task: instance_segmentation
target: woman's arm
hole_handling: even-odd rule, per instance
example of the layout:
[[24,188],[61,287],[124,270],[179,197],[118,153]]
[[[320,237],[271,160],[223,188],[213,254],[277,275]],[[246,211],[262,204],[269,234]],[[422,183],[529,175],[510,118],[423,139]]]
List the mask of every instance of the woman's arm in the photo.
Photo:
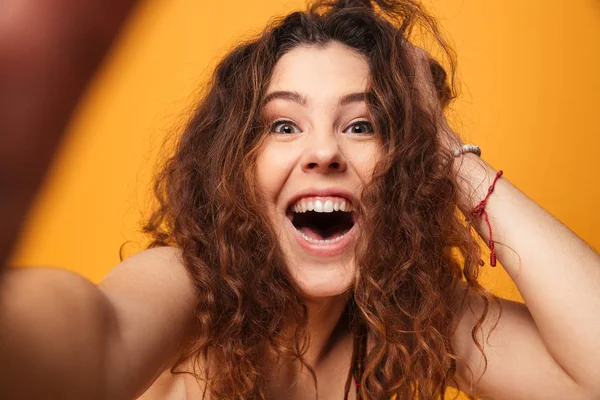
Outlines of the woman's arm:
[[180,348],[192,329],[196,298],[194,288],[180,260],[178,251],[171,248],[158,248],[145,251],[129,258],[120,264],[97,286],[76,274],[58,269],[30,269],[8,270],[0,284],[0,398],[8,400],[17,399],[92,399],[129,400],[142,394],[160,374],[175,362]]
[[115,318],[105,296],[88,280],[66,270],[43,268],[22,268],[6,270],[0,285],[0,398],[9,400],[24,399],[106,399],[111,394],[118,398],[119,389],[110,384],[113,375],[110,366],[118,335]]
[[[483,398],[504,399],[545,399],[549,398],[600,399],[600,255],[575,234],[512,184],[508,172],[498,180],[485,208],[492,227],[497,259],[504,267],[519,289],[526,305],[502,299],[502,316],[488,343],[487,338],[499,311],[493,303],[479,340],[485,342],[484,349],[489,365],[479,384],[480,392],[474,394]],[[482,159],[468,152],[456,160],[453,166],[461,191],[459,206],[466,216],[485,196],[497,172]],[[427,53],[411,44],[406,48],[416,66],[416,83],[428,106],[440,119],[439,135],[442,145],[452,151],[463,142],[448,126],[434,91]],[[483,360],[470,335],[476,319],[466,304],[464,309],[456,311],[462,315],[453,341],[459,355],[475,373],[473,377],[459,366],[458,379],[469,387],[473,378],[477,380],[483,371]],[[483,217],[474,228],[485,242],[489,243],[488,227]],[[479,318],[483,310],[483,302],[474,294],[471,298],[474,313]],[[482,268],[490,268],[489,262]]]
[[[500,373],[528,368],[522,372],[523,382],[513,381],[509,385],[525,387],[526,377],[536,373],[543,374],[547,372],[545,385],[550,386],[560,380],[568,383],[569,378],[593,399],[600,398],[600,255],[564,225],[523,193],[510,182],[510,174],[504,174],[497,182],[485,208],[492,228],[497,258],[513,280],[525,301],[526,307],[515,303],[503,311],[499,332],[494,334],[497,346],[488,350]],[[474,193],[473,199],[483,200],[497,172],[484,161],[475,155],[467,154],[455,163],[459,183],[465,193]],[[479,234],[487,243],[489,239],[488,225],[481,219],[475,228]],[[476,205],[463,198],[460,206],[464,214]],[[528,342],[527,346],[507,356],[515,346]],[[542,387],[530,387],[532,397]],[[484,268],[490,268],[488,262]]]

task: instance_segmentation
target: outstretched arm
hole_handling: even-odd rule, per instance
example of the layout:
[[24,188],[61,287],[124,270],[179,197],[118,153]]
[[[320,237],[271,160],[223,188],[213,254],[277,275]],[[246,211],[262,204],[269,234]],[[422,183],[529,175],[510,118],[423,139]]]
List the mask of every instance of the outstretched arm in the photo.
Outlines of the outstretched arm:
[[95,0],[59,0],[48,2],[33,0],[2,0],[0,8],[0,227],[0,399],[130,399],[142,393],[163,370],[171,365],[193,322],[195,295],[193,286],[173,249],[165,248],[148,250],[124,261],[97,287],[83,277],[64,270],[32,268],[3,270],[28,207],[43,177],[76,103],[136,0],[110,2]]
[[66,270],[30,268],[6,270],[0,294],[0,398],[5,400],[36,399],[49,399],[130,400],[142,394],[163,371],[173,366],[183,345],[193,332],[195,307],[197,300],[196,290],[181,260],[179,250],[167,247],[143,251],[123,261],[97,286],[80,276]]
[[29,205],[43,178],[74,107],[103,57],[109,48],[135,1],[63,0],[54,1],[22,0],[2,0],[0,7],[0,220],[0,269],[5,265]]

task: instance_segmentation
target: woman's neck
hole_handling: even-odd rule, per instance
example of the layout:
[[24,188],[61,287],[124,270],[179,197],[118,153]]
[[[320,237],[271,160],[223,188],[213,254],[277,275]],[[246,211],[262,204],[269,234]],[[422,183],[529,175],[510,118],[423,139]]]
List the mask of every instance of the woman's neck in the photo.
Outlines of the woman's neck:
[[305,356],[307,362],[313,366],[317,366],[321,361],[325,359],[335,345],[340,339],[349,335],[350,333],[348,317],[345,311],[348,303],[348,293],[323,299],[305,301],[308,312],[308,322],[307,329],[310,340],[310,344],[307,352]]
[[[331,398],[342,399],[344,387],[352,361],[353,339],[347,312],[348,296],[347,294],[324,299],[305,301],[308,311],[308,323],[307,330],[310,340],[309,346],[304,356],[304,361],[313,368],[319,383],[319,398],[327,399]],[[285,358],[273,364],[273,369],[269,381],[268,388],[269,398],[303,399],[314,398],[314,381],[311,373],[296,360]]]

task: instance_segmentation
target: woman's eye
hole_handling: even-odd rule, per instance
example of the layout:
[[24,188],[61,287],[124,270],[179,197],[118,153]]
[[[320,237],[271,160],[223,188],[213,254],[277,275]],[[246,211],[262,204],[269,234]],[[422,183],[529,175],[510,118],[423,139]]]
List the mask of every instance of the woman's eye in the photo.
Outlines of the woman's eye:
[[[274,122],[271,126],[271,132],[275,133],[284,134],[289,134],[300,133],[301,131],[296,124],[291,121],[287,120],[280,120]],[[373,128],[371,123],[367,121],[359,121],[349,126],[344,132],[346,133],[361,134],[369,134],[373,133]]]
[[278,121],[275,121],[271,126],[271,132],[275,133],[284,134],[290,134],[297,133],[301,132],[299,128],[292,122],[287,120],[282,120]]
[[368,134],[373,133],[373,128],[371,123],[367,121],[360,121],[351,125],[346,129],[345,133],[362,134]]

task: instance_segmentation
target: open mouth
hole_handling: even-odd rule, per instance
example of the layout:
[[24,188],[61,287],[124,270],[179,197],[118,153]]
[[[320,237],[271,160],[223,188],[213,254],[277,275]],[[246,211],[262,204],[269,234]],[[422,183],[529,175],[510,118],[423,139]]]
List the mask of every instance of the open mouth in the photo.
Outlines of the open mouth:
[[292,205],[288,210],[287,215],[295,229],[299,232],[302,237],[309,242],[323,244],[337,242],[344,238],[355,224],[354,216],[351,204],[348,200],[336,198],[327,198],[325,199],[305,199]]

